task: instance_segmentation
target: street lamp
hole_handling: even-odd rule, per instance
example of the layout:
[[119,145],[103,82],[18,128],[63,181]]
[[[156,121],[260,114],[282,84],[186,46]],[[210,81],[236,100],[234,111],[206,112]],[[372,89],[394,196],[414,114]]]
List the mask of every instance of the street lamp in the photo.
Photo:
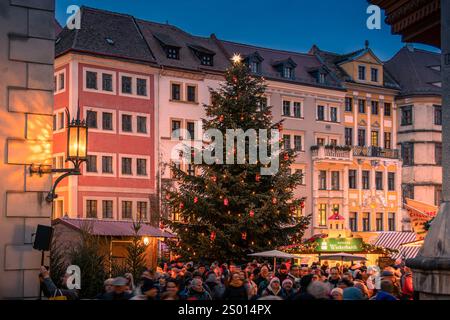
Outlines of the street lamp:
[[52,188],[46,198],[46,201],[51,203],[57,196],[55,190],[60,181],[69,176],[74,175],[81,175],[80,167],[83,162],[88,160],[87,158],[88,127],[85,121],[79,119],[79,108],[77,114],[77,118],[70,121],[70,113],[66,107],[67,131],[66,162],[70,161],[73,165],[73,168],[63,168],[57,169],[47,165],[33,164],[30,167],[30,174],[37,174],[64,173],[57,178],[53,184]]

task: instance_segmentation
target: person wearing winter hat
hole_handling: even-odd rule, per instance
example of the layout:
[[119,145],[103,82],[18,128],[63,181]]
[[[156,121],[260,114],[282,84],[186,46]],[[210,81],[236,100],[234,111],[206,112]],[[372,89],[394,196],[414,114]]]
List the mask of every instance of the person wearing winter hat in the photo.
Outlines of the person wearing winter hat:
[[297,291],[294,287],[294,283],[293,282],[290,278],[286,278],[282,283],[282,290],[284,290],[285,299],[287,300],[291,300],[295,295]]
[[343,290],[341,288],[335,287],[337,288],[332,289],[330,293],[331,299],[334,300],[343,300]]
[[126,278],[122,277],[117,277],[112,281],[113,291],[104,294],[101,298],[103,300],[128,300],[132,298],[133,294],[129,292],[127,292],[128,288],[128,281]]
[[364,300],[364,298],[363,294],[360,289],[359,289],[355,287],[348,287],[343,290],[343,300]]
[[284,289],[283,291],[280,283],[280,279],[276,277],[273,277],[270,281],[268,286],[263,292],[262,296],[278,296],[284,299],[285,297]]
[[159,292],[157,284],[153,281],[149,279],[144,279],[144,280],[140,289],[141,289],[142,294],[146,297],[146,300],[159,300]]

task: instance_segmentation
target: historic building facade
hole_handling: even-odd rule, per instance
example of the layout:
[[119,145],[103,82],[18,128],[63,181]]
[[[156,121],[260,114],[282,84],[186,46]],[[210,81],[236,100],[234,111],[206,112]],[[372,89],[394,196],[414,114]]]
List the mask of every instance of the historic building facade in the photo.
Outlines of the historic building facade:
[[398,146],[401,151],[403,162],[402,187],[404,197],[439,206],[442,199],[442,103],[441,93],[442,89],[440,66],[441,58],[439,54],[414,48],[411,44],[400,50],[393,58],[386,63],[386,67],[401,86],[401,93],[395,98],[398,106],[398,118],[397,122],[398,130]]
[[[372,232],[402,230],[402,222],[403,218],[401,188],[402,163],[397,147],[397,110],[395,99],[399,86],[384,68],[383,64],[376,56],[366,42],[366,48],[347,54],[339,54],[323,51],[314,45],[310,52],[322,60],[331,71],[344,82],[347,90],[344,106],[344,144],[352,149],[352,157],[345,166],[345,207],[341,214],[348,222],[347,226],[352,231],[365,237]],[[322,173],[321,181],[325,181],[326,174]],[[319,189],[326,185],[322,182]]]
[[[155,143],[157,116],[155,103],[158,90],[157,71],[155,62],[145,42],[136,30],[136,22],[132,16],[109,13],[94,9],[82,8],[81,17],[81,29],[70,30],[64,29],[59,35],[56,41],[55,81],[55,100],[53,120],[54,147],[53,152],[53,166],[57,168],[64,166],[66,138],[65,125],[68,120],[65,111],[66,107],[74,119],[79,111],[80,118],[85,119],[89,128],[88,147],[88,162],[82,165],[82,175],[70,177],[61,182],[57,189],[58,197],[54,203],[53,218],[68,217],[118,220],[139,219],[149,222],[151,209],[157,207],[156,188],[157,183],[155,171],[157,150]],[[114,32],[106,21],[121,26],[122,34]],[[93,27],[97,30],[95,35],[90,32]]]

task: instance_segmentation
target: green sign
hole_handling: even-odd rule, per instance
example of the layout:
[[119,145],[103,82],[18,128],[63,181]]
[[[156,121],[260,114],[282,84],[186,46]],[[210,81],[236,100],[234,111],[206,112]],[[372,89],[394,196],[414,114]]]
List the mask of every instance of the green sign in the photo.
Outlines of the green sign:
[[317,252],[357,252],[362,251],[362,238],[323,238],[317,240],[317,244],[316,249]]

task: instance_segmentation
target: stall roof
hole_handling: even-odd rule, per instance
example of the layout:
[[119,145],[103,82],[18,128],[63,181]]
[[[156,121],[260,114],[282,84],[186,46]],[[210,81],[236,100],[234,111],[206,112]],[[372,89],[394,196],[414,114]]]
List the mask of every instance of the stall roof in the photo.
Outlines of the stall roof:
[[[61,218],[53,221],[53,225],[61,223],[69,227],[80,231],[84,228],[88,228],[91,232],[92,235],[107,236],[134,236],[133,223],[132,221],[105,220]],[[142,224],[140,229],[138,235],[152,237],[171,238],[175,236],[147,224]]]
[[374,245],[377,246],[392,249],[399,250],[400,246],[403,244],[415,241],[416,239],[416,233],[412,232],[401,232],[389,231],[387,232],[380,232],[378,238],[374,241]]

